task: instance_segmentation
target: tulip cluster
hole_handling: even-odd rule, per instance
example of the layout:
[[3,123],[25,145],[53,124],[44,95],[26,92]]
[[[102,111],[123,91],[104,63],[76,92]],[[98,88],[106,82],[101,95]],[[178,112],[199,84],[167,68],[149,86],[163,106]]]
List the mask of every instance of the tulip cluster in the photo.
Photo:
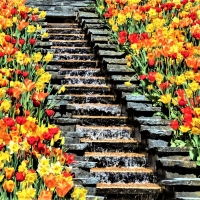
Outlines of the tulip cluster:
[[[135,69],[139,77],[142,88],[140,92],[148,97],[156,105],[162,106],[164,112],[159,112],[155,114],[171,120],[171,126],[174,132],[174,136],[171,142],[171,146],[189,146],[193,147],[190,152],[192,159],[197,160],[197,164],[200,165],[200,154],[198,150],[200,147],[200,138],[199,140],[200,130],[200,74],[199,70],[200,64],[200,48],[199,44],[200,38],[200,4],[199,0],[166,0],[162,1],[158,0],[98,0],[96,5],[98,12],[101,8],[101,13],[112,31],[112,37],[118,44],[118,49],[127,53],[127,66]],[[125,85],[130,86],[132,85],[129,80]]]
[[65,138],[61,136],[61,131],[58,126],[50,123],[50,118],[55,114],[53,109],[56,96],[66,90],[62,86],[50,103],[46,100],[52,90],[50,83],[51,78],[51,74],[45,71],[47,64],[52,60],[53,56],[51,53],[43,54],[36,48],[37,41],[48,36],[48,33],[44,32],[37,21],[45,19],[46,13],[43,11],[39,11],[38,8],[30,8],[25,5],[25,0],[3,0],[0,3],[0,73],[0,167],[0,195],[2,199],[9,199],[30,200],[37,199],[44,200],[73,198],[74,200],[78,200],[77,196],[80,196],[82,200],[86,199],[87,190],[83,188],[74,188],[73,175],[69,166],[74,160],[74,155],[67,154],[62,145],[65,143]]

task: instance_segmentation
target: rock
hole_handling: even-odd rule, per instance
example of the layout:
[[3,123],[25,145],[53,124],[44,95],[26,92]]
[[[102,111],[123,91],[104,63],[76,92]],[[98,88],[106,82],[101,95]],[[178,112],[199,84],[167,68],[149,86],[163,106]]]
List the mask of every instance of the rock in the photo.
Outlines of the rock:
[[136,102],[138,103],[132,102],[128,102],[127,105],[127,109],[133,109],[134,111],[143,112],[154,112],[161,111],[161,107],[153,107],[151,103],[142,103]]
[[167,147],[168,146],[168,142],[164,141],[165,140],[160,140],[148,139],[148,149],[150,149],[160,147]]
[[116,57],[114,58],[118,57],[121,57],[125,55],[125,52],[110,51],[106,50],[108,51],[104,50],[99,50],[97,53],[97,55],[107,57],[111,58],[109,57]]
[[173,135],[172,134],[172,129],[168,126],[149,126],[141,125],[140,131],[142,135],[143,132],[147,132],[149,133],[151,138],[164,137]]
[[162,180],[161,183],[162,185],[171,186],[200,186],[200,178],[173,178],[175,179],[166,180]]
[[165,119],[160,119],[162,118],[155,116],[157,117],[145,117],[141,116],[143,117],[135,117],[134,120],[138,122],[142,125],[152,125],[150,126],[155,125],[169,125],[170,123],[170,121]]
[[152,102],[150,101],[143,95],[134,95],[131,93],[122,92],[122,99],[123,97],[126,101],[131,102]]
[[170,156],[166,157],[162,157],[157,159],[157,161],[161,162],[164,167],[175,167],[190,168],[190,169],[192,168],[196,168],[197,166],[195,161],[191,161],[190,157],[188,156]]

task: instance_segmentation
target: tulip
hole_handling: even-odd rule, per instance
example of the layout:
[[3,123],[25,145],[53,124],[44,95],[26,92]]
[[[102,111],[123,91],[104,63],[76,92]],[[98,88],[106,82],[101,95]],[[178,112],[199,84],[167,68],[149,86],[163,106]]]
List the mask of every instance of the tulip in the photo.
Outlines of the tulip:
[[56,192],[59,197],[65,197],[66,194],[73,188],[74,184],[72,180],[72,177],[70,176],[66,178],[62,178],[62,180],[58,182],[56,188]]
[[172,98],[171,99],[171,94],[164,94],[166,95],[161,95],[159,100],[157,101],[160,101],[165,104],[166,104],[170,103]]
[[3,189],[7,192],[12,193],[14,189],[15,185],[14,181],[10,180],[6,180],[3,184]]
[[38,198],[38,200],[51,200],[52,199],[52,195],[51,191],[47,190],[42,190]]
[[15,170],[13,167],[5,167],[4,169],[5,175],[7,179],[11,179],[14,174]]
[[50,175],[45,175],[44,178],[44,182],[47,187],[47,188],[52,189],[50,188],[55,188],[57,183],[56,178],[57,177],[52,174],[48,174]]

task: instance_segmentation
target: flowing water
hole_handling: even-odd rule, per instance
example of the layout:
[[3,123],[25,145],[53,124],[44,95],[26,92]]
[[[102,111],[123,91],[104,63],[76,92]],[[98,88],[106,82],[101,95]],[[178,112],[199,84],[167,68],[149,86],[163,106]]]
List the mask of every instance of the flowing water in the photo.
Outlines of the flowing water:
[[[96,167],[90,170],[90,178],[95,178],[98,182],[103,183],[111,184],[111,189],[109,189],[110,186],[102,188],[97,184],[96,193],[106,197],[109,200],[118,200],[122,199],[131,200],[152,200],[156,198],[157,194],[143,193],[142,190],[147,191],[154,190],[147,184],[157,182],[152,171],[146,169],[146,159],[145,154],[140,153],[140,141],[134,140],[133,128],[127,117],[122,115],[121,106],[116,102],[116,98],[110,87],[107,83],[105,76],[102,72],[101,67],[98,63],[98,59],[89,46],[83,31],[75,24],[51,24],[47,28],[50,36],[50,40],[53,44],[52,48],[55,52],[53,64],[61,65],[62,66],[58,74],[64,76],[60,83],[66,87],[65,95],[70,95],[71,99],[68,105],[75,107],[71,117],[79,120],[76,126],[76,134],[84,136],[79,141],[88,144],[83,159],[86,162],[96,162]],[[126,188],[128,183],[134,183],[127,191]],[[142,183],[142,187],[137,188],[138,183]],[[117,189],[115,183],[121,184]]]

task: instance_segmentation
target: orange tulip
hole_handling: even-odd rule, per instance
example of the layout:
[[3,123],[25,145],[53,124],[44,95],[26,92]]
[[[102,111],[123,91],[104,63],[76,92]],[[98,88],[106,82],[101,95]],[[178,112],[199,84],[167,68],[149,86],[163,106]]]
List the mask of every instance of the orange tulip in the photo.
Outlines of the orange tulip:
[[8,192],[11,193],[13,192],[15,186],[15,182],[11,180],[6,180],[3,184],[3,189]]
[[52,189],[50,188],[55,188],[55,187],[57,183],[56,178],[53,174],[49,174],[48,176],[44,176],[44,182],[47,187],[47,188]]
[[42,101],[50,94],[48,93],[41,92],[37,93],[39,92],[34,92],[33,96],[32,97],[33,100],[38,101]]
[[25,79],[24,82],[26,89],[27,92],[30,92],[35,86],[35,82],[33,82],[29,79]]
[[39,196],[38,199],[39,200],[51,200],[52,199],[52,195],[51,191],[47,190],[42,190],[42,191]]
[[18,22],[18,26],[17,26],[20,31],[25,28],[29,25],[29,22],[26,22],[25,20],[21,20],[23,21]]
[[4,54],[9,55],[13,55],[11,54],[15,53],[14,45],[10,43],[5,43],[4,42],[3,49]]
[[5,175],[7,179],[11,179],[14,174],[15,170],[13,167],[5,167],[4,170]]
[[70,177],[60,179],[62,180],[58,182],[56,188],[56,192],[59,197],[63,197],[73,188],[74,184],[72,180],[72,179],[71,175]]
[[22,94],[23,90],[23,89],[18,87],[14,87],[13,90],[13,97],[16,97],[14,98],[19,99],[21,94]]

